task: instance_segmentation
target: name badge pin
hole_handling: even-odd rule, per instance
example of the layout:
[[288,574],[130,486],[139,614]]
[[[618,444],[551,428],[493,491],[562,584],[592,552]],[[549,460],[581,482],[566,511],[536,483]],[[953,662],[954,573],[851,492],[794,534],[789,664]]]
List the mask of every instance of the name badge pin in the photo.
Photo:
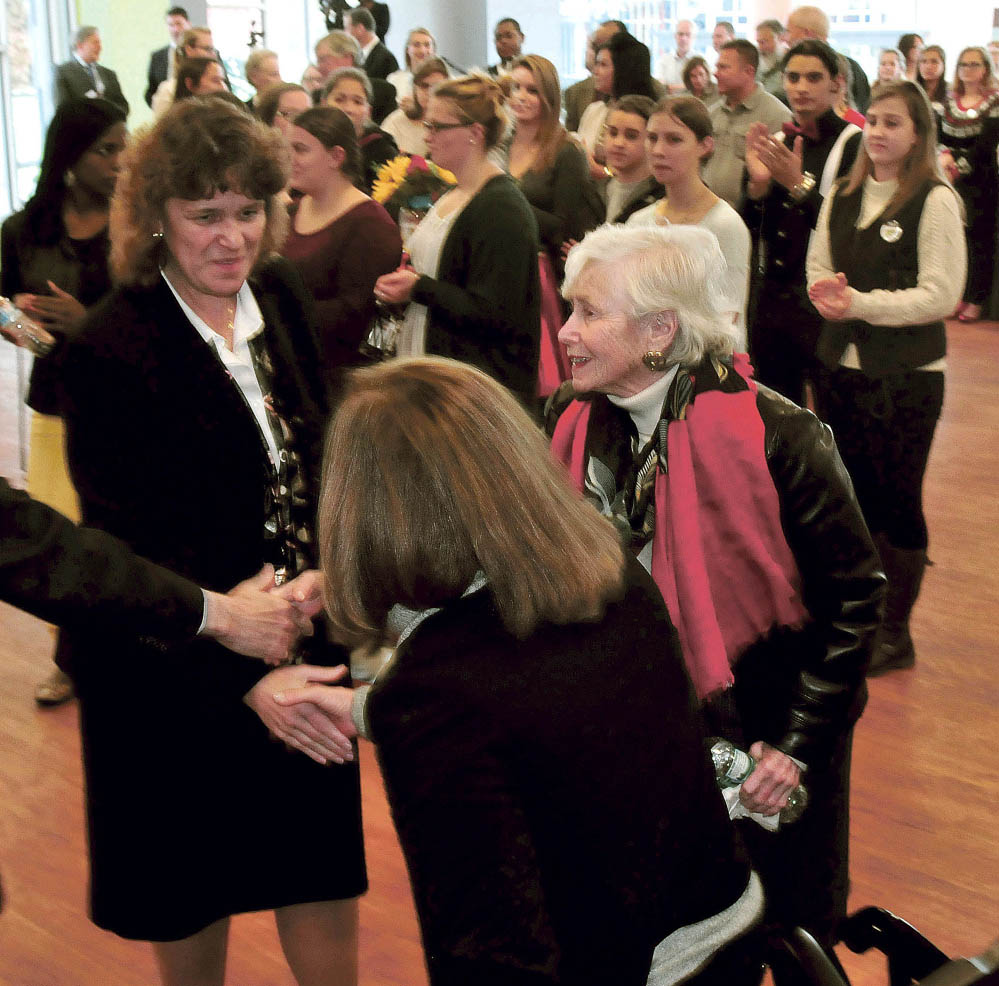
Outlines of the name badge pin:
[[903,236],[903,230],[900,224],[894,219],[883,224],[880,229],[880,235],[883,240],[889,243],[895,243]]

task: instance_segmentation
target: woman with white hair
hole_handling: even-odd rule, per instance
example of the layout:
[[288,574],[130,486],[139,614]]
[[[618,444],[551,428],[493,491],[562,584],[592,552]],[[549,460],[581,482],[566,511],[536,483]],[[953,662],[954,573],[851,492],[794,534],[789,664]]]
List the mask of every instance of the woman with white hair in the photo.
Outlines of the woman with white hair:
[[[864,676],[885,585],[878,558],[830,431],[815,416],[753,381],[746,356],[732,356],[733,326],[718,307],[715,286],[724,279],[724,261],[714,234],[697,226],[635,227],[607,225],[591,233],[568,255],[563,292],[574,310],[559,335],[569,357],[573,378],[548,402],[547,421],[554,456],[565,463],[577,488],[614,522],[658,584],[679,634],[683,655],[710,733],[726,737],[759,761],[740,791],[740,804],[762,824],[744,823],[744,835],[768,895],[768,920],[779,927],[801,925],[829,943],[846,903],[849,769],[852,729],[865,704]],[[771,831],[789,793],[803,779],[809,789],[810,807],[795,825]]]

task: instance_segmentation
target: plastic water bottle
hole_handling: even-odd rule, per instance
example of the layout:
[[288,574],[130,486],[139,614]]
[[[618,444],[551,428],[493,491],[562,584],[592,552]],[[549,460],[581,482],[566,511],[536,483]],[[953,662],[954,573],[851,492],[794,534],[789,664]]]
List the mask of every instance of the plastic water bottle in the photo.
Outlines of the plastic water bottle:
[[[755,768],[757,762],[748,753],[736,747],[726,739],[715,737],[710,740],[710,753],[719,787],[726,788],[740,785],[748,778]],[[808,799],[806,788],[800,784],[789,793],[787,806],[780,812],[780,823],[790,823],[796,821],[807,807]]]
[[36,356],[43,357],[52,351],[56,340],[50,333],[21,311],[8,298],[0,297],[0,334],[15,344],[30,351]]

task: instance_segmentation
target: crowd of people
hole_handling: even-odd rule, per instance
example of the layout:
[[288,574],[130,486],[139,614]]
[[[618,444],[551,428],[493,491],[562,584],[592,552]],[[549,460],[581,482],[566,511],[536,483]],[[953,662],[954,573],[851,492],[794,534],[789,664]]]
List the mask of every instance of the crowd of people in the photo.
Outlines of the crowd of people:
[[[90,839],[92,919],[103,929],[153,943],[164,986],[222,986],[230,916],[273,908],[287,961],[300,985],[357,982],[357,898],[366,888],[355,736],[374,740],[411,878],[432,984],[754,984],[770,961],[779,986],[797,982],[771,943],[798,924],[831,949],[847,902],[851,735],[866,703],[865,677],[915,665],[909,622],[928,556],[921,487],[944,394],[945,318],[979,319],[993,283],[999,203],[999,85],[986,47],[965,47],[947,86],[945,52],[910,33],[881,53],[875,80],[829,45],[829,17],[811,5],[758,25],[755,45],[720,21],[710,62],[692,50],[693,25],[676,23],[676,49],[657,61],[620,20],[597,25],[587,45],[588,78],[564,90],[551,60],[525,51],[521,25],[506,17],[495,26],[496,65],[467,74],[441,55],[429,28],[409,30],[401,67],[384,43],[388,7],[368,0],[319,41],[301,83],[282,81],[276,53],[258,49],[245,64],[253,98],[234,98],[209,32],[176,7],[166,13],[172,44],[152,54],[146,96],[156,122],[128,139],[127,102],[102,66],[96,28],[79,29],[33,197],[1,227],[2,292],[56,343],[33,367],[30,493],[93,530],[79,530],[0,484],[3,514],[24,528],[0,554],[3,595],[61,624],[56,675],[38,686],[40,703],[79,697]],[[319,818],[330,850],[301,868],[258,852],[274,832],[304,831]],[[757,764],[733,799],[718,793],[707,737],[728,738]],[[398,156],[431,159],[436,182],[403,203],[382,193]],[[84,545],[131,579],[57,565],[43,537],[73,558]],[[348,681],[351,653],[389,653],[370,685]],[[802,781],[810,806],[793,826],[777,820]],[[373,356],[369,330],[389,318],[397,335]]]

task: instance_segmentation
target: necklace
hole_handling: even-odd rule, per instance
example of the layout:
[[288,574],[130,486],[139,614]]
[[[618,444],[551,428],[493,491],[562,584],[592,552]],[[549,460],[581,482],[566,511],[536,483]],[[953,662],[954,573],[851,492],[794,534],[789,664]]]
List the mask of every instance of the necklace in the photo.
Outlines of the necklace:
[[234,332],[234,322],[236,310],[236,300],[234,297],[231,302],[226,302],[225,320],[226,334],[228,338],[232,339]]

